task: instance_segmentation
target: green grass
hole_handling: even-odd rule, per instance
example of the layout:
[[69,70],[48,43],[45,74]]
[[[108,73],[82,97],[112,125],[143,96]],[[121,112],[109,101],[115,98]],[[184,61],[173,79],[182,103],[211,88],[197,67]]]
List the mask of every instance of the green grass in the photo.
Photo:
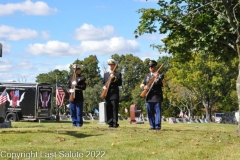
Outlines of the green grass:
[[129,124],[128,121],[120,121],[120,128],[109,128],[105,125],[100,124],[95,120],[94,122],[85,120],[83,128],[78,128],[72,127],[70,121],[52,122],[47,121],[37,122],[12,122],[12,128],[4,128],[0,129],[0,159],[17,159],[14,154],[22,154],[20,159],[64,159],[68,160],[81,159],[89,159],[128,160],[215,160],[237,160],[240,156],[240,136],[236,133],[237,125],[209,123],[210,124],[201,124],[197,123],[187,124],[185,123],[171,124],[164,122],[160,131],[148,130],[149,126],[148,121],[143,124]]

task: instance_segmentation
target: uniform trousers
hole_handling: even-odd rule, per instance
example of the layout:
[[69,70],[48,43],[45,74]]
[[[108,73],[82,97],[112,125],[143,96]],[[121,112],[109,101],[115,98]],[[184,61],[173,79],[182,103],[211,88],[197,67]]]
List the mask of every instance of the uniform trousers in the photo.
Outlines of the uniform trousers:
[[111,126],[117,127],[118,125],[118,112],[119,104],[119,100],[110,100],[106,102],[107,119],[107,123]]
[[73,126],[76,126],[81,127],[83,124],[83,118],[82,120],[83,112],[83,102],[81,101],[77,101],[79,102],[70,102],[70,113],[72,121]]
[[159,102],[146,102],[146,106],[148,117],[149,124],[150,124],[152,129],[161,129],[161,103]]

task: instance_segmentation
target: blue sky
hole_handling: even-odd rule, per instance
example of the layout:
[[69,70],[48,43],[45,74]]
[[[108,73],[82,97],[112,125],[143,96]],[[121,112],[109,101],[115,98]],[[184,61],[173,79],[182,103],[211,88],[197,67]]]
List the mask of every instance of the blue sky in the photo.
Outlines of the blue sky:
[[150,0],[146,2],[145,0],[71,0],[69,1],[63,0],[0,0],[0,42],[3,46],[3,55],[0,59],[0,82],[12,80],[19,81],[35,82],[36,76],[42,73],[47,73],[55,69],[64,70],[69,70],[69,65],[76,59],[82,60],[90,55],[96,55],[100,64],[104,64],[114,53],[123,54],[132,54],[142,59],[148,58],[157,60],[160,55],[157,51],[150,48],[150,44],[160,44],[164,35],[156,34],[145,34],[136,40],[133,34],[139,23],[139,19],[140,15],[136,11],[141,8],[158,8],[157,0]]

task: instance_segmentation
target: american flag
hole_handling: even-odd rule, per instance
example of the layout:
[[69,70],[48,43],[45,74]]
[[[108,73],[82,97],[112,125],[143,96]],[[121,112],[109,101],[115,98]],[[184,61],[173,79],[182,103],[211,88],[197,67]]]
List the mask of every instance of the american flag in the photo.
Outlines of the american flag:
[[6,89],[5,89],[0,96],[0,105],[4,104],[7,100],[7,94]]
[[61,84],[57,83],[56,84],[56,105],[62,106],[64,101],[65,95],[65,93],[62,88]]

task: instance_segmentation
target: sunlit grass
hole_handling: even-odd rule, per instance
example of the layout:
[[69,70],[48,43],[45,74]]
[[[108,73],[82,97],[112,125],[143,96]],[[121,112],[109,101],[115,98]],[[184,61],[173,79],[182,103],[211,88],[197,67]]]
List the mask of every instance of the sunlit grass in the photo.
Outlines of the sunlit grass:
[[12,128],[4,128],[0,129],[0,159],[18,159],[10,156],[11,153],[22,153],[22,159],[28,159],[27,155],[31,159],[102,159],[117,160],[121,159],[128,160],[137,159],[148,160],[188,160],[203,159],[234,160],[239,159],[240,155],[239,149],[240,147],[240,136],[236,133],[237,125],[209,123],[209,124],[194,123],[190,124],[185,123],[171,124],[164,122],[160,131],[148,130],[149,126],[147,122],[144,124],[129,124],[128,121],[120,121],[120,128],[109,128],[105,125],[100,124],[96,121],[85,121],[83,128],[78,128],[72,127],[70,121],[62,121],[59,123],[55,122],[43,121],[41,123],[35,122],[12,122]]

